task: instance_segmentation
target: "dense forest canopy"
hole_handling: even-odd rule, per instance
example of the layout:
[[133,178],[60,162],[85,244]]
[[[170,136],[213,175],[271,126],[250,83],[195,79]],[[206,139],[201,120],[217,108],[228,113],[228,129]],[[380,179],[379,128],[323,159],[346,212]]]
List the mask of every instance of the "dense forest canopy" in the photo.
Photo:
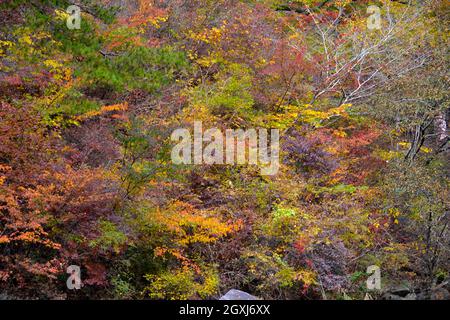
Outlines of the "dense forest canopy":
[[[0,299],[216,299],[233,287],[264,299],[352,299],[393,297],[397,286],[406,286],[410,297],[418,299],[450,299],[449,146],[448,1],[282,0],[0,0]],[[264,175],[255,164],[185,164],[172,162],[173,132],[181,127],[192,131],[196,122],[201,122],[204,129],[277,129],[280,135],[279,166],[275,174]],[[72,291],[66,285],[68,265],[81,267],[82,289]],[[381,274],[381,289],[369,291],[366,284],[368,266],[378,266]]]

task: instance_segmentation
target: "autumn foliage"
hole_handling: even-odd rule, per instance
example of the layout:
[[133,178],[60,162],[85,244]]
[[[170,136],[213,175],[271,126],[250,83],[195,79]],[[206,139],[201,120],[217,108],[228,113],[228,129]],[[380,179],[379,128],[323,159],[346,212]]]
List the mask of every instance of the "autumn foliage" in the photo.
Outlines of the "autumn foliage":
[[[380,1],[381,29],[367,29],[367,1],[234,1],[230,0],[80,1],[81,29],[66,28],[68,1],[13,1],[0,1],[0,249],[0,294],[13,298],[67,299],[215,299],[233,287],[267,299],[360,299],[366,297],[366,268],[377,264],[382,270],[383,290],[370,293],[373,298],[384,298],[390,288],[405,282],[420,299],[450,297],[443,284],[449,280],[449,260],[448,117],[448,9],[444,1]],[[281,131],[281,168],[275,176],[265,176],[253,165],[175,165],[170,158],[172,130],[182,127],[191,128],[196,120],[217,128],[275,128]],[[81,266],[83,287],[79,291],[66,288],[68,265]]]

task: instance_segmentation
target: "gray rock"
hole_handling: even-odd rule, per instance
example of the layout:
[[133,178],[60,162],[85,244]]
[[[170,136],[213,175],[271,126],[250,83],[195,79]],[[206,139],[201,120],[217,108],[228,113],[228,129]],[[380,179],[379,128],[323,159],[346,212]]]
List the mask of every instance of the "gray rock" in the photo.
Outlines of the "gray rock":
[[395,287],[388,290],[389,293],[402,297],[406,297],[411,292],[410,288],[404,285],[400,285],[400,286]]
[[16,300],[19,299],[15,297],[10,295],[5,292],[1,292],[0,295],[0,300]]
[[260,299],[243,291],[238,290],[234,289],[230,289],[226,294],[222,296],[219,300],[258,300]]
[[416,294],[414,293],[410,293],[403,297],[399,295],[395,295],[390,293],[385,293],[382,297],[382,299],[387,300],[416,300],[417,298]]
[[416,300],[416,294],[414,293],[410,293],[406,295],[403,299],[404,300]]

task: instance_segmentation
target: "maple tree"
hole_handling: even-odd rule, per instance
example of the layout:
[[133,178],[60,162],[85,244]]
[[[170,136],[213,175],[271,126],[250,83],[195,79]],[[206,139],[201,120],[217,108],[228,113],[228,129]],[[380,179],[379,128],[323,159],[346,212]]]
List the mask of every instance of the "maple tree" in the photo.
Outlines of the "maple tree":
[[[103,0],[77,1],[13,1],[0,2],[0,225],[0,293],[19,298],[66,299],[110,298],[133,299],[214,299],[233,287],[267,299],[362,299],[368,291],[364,285],[368,265],[379,265],[383,271],[383,284],[388,287],[405,282],[423,298],[436,298],[449,277],[448,123],[449,115],[447,35],[449,11],[444,0],[410,1],[375,1],[381,12],[381,29],[367,28],[369,1],[269,0],[258,1],[210,0],[125,1]],[[253,165],[175,165],[170,158],[172,130],[192,127],[196,120],[217,128],[276,128],[281,130],[281,168],[275,176],[265,176]],[[83,288],[74,292],[65,287],[68,265],[82,266]],[[81,8],[81,29],[68,29],[66,8],[73,3]],[[374,292],[375,298],[383,298],[383,292]]]

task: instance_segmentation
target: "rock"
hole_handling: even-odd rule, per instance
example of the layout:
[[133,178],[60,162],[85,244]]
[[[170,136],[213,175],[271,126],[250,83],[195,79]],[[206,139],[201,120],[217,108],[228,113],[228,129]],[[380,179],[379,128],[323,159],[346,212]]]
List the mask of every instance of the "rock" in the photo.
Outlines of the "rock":
[[389,300],[414,300],[417,298],[413,290],[409,289],[411,288],[404,284],[400,284],[402,285],[393,286],[385,290],[382,296],[382,299]]
[[0,300],[18,300],[18,298],[14,296],[12,296],[8,294],[5,292],[0,292]]
[[403,284],[404,285],[400,285],[392,287],[386,290],[384,294],[382,296],[383,299],[388,300],[415,300],[418,298],[417,297],[413,290],[411,290],[408,286]]
[[406,297],[409,293],[410,295],[411,290],[407,286],[401,285],[403,286],[399,286],[389,289],[388,292],[394,295],[395,295],[402,297]]
[[403,299],[404,300],[416,300],[416,294],[414,293],[410,293],[406,295]]
[[430,295],[429,292],[425,291],[419,291],[421,292],[417,292],[417,294],[416,299],[419,300],[428,300],[430,299]]
[[374,300],[372,296],[368,293],[367,292],[364,298],[364,300]]
[[415,293],[410,293],[403,297],[399,295],[397,295],[390,293],[386,293],[381,297],[385,300],[416,300],[416,298],[417,298]]
[[8,300],[8,295],[3,293],[0,293],[0,300]]
[[385,300],[401,300],[402,298],[402,297],[395,295],[394,295],[390,293],[386,293],[382,295],[382,299]]
[[226,294],[222,296],[219,300],[258,300],[260,299],[243,291],[238,290],[234,289],[230,289]]

